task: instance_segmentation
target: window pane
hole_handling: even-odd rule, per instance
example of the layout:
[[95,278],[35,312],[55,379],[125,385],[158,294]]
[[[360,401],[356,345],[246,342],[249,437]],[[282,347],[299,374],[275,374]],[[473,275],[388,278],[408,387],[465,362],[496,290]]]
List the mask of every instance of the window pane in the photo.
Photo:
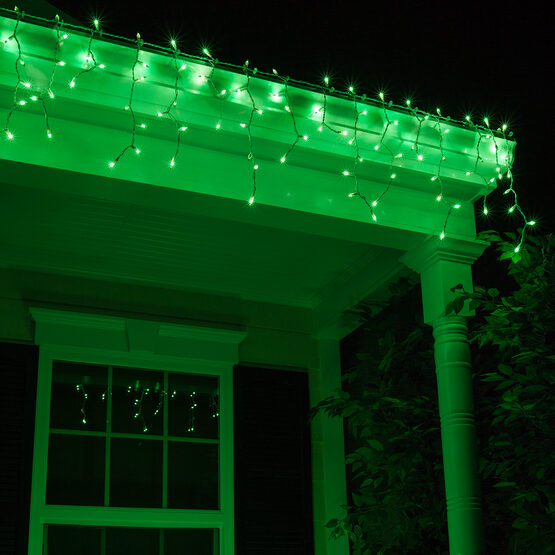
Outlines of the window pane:
[[100,555],[101,551],[101,532],[100,528],[88,526],[45,525],[44,529],[45,533],[46,555]]
[[104,505],[104,499],[105,438],[71,435],[51,434],[49,442],[46,503],[51,504],[84,505]]
[[107,380],[107,367],[87,364],[61,362],[55,361],[53,365],[52,376],[52,387],[50,421],[50,428],[80,429],[98,431],[105,431],[106,424]]
[[145,433],[159,435],[163,434],[163,394],[164,384],[162,372],[155,372],[138,369],[120,368],[113,368],[112,400],[112,418],[111,431],[121,433]]
[[110,456],[110,506],[145,507],[161,507],[162,501],[162,454],[163,442],[159,440],[133,439],[112,438]]
[[168,441],[168,508],[207,509],[218,509],[218,457],[219,445],[194,443],[174,441]]
[[218,529],[167,529],[164,531],[165,537],[165,548],[164,555],[219,555],[219,544]]
[[195,375],[180,374],[169,372],[168,377],[168,402],[169,412],[168,433],[173,436],[192,437],[215,439],[219,438],[219,397],[218,378]]
[[106,555],[122,555],[126,554],[133,555],[158,555],[160,550],[160,530],[157,528],[135,528],[113,527],[106,527]]

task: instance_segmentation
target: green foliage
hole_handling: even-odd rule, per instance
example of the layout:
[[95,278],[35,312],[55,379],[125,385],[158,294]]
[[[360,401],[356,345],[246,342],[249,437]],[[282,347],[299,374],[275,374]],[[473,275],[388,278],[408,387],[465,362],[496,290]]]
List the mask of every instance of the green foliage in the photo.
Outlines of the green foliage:
[[[415,282],[404,280],[394,285],[389,303],[362,303],[357,310],[363,325],[360,331],[355,364],[345,372],[343,390],[319,403],[312,412],[344,417],[348,427],[351,446],[346,457],[352,495],[345,517],[327,522],[331,537],[349,535],[353,554],[444,553],[447,549],[445,501],[431,329],[422,323],[419,290]],[[555,486],[555,380],[553,371],[555,359],[555,300],[553,280],[553,237],[530,237],[518,253],[514,253],[515,235],[485,232],[479,237],[493,242],[499,254],[499,271],[508,272],[515,281],[514,291],[505,294],[495,288],[476,287],[472,294],[459,289],[457,297],[448,307],[448,312],[459,312],[466,302],[476,313],[469,326],[475,376],[477,420],[486,536],[489,553],[542,554],[552,553],[554,548]]]
[[[433,366],[431,329],[423,324],[419,285],[414,281],[403,280],[394,285],[393,295],[387,304],[363,303],[356,312],[363,323],[360,348],[357,352],[357,363],[344,374],[343,390],[319,403],[313,412],[323,411],[332,416],[344,416],[348,425],[353,444],[346,458],[351,476],[352,505],[346,507],[347,517],[328,522],[332,538],[347,534],[351,543],[353,555],[376,554],[422,553],[422,547],[427,545],[426,553],[441,553],[446,551],[446,518],[444,502],[439,420]],[[377,308],[382,309],[373,316]],[[438,546],[435,550],[427,547]]]
[[477,287],[473,293],[461,291],[458,297],[478,311],[470,324],[470,337],[473,347],[473,365],[479,372],[476,395],[477,418],[485,521],[489,548],[496,553],[527,553],[542,554],[553,553],[555,545],[555,298],[553,249],[555,241],[552,235],[542,238],[530,237],[519,253],[514,253],[514,237],[510,234],[501,235],[494,232],[485,232],[482,237],[496,244],[500,260],[511,260],[508,270],[516,282],[516,289],[505,297],[496,289]]

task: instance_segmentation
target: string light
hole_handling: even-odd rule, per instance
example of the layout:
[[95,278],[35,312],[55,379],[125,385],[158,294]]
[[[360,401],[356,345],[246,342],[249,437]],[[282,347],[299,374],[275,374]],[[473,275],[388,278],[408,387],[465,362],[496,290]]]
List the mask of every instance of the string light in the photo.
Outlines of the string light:
[[333,88],[329,89],[329,77],[325,75],[323,79],[325,87],[321,87],[323,95],[323,106],[320,110],[322,113],[322,119],[318,131],[321,132],[325,128],[337,134],[341,134],[341,131],[333,128],[326,122],[327,108],[327,102],[328,90],[333,93],[334,89]]
[[439,237],[442,241],[445,237],[445,233],[447,224],[453,210],[457,210],[462,206],[459,204],[453,204],[455,205],[451,205],[446,216],[443,226],[442,230]]
[[215,418],[219,417],[219,412],[217,400],[217,395],[215,394],[211,394],[210,401],[210,405],[211,418]]
[[[396,176],[393,170],[395,155],[388,145],[384,143],[387,132],[392,124],[396,124],[399,122],[392,122],[389,118],[385,104],[385,94],[380,90],[379,96],[381,103],[385,121],[383,130],[380,138],[380,142],[374,147],[377,152],[383,145],[390,155],[390,161],[388,174],[389,176],[387,185],[380,195],[371,203],[374,208],[388,192]],[[391,106],[391,102],[388,104]]]
[[219,100],[219,119],[216,125],[216,129],[220,129],[223,118],[223,102],[224,98],[227,93],[227,89],[219,90],[215,83],[214,78],[215,71],[218,60],[212,56],[207,48],[203,48],[203,53],[206,57],[211,69],[206,79],[211,86],[213,90],[214,94]]
[[76,84],[76,80],[82,75],[86,73],[90,72],[99,67],[96,58],[92,49],[92,43],[94,39],[96,33],[98,32],[101,37],[102,31],[100,27],[100,23],[98,19],[94,19],[92,28],[90,30],[90,35],[87,52],[85,59],[87,63],[87,67],[78,72],[72,79],[70,82],[70,88],[74,88]]
[[[258,169],[258,165],[255,160],[253,149],[253,145],[251,127],[254,114],[259,111],[255,103],[254,98],[250,89],[250,81],[251,77],[249,67],[249,62],[247,59],[243,66],[243,71],[246,76],[246,82],[245,89],[249,97],[251,104],[251,109],[248,124],[241,124],[241,126],[246,128],[248,133],[249,150],[248,159],[252,165],[253,192],[248,202],[250,206],[254,203],[256,191],[256,172]],[[257,72],[257,68],[253,68],[252,73],[254,76]]]
[[157,381],[155,387],[155,392],[158,392],[159,395],[157,404],[153,414],[154,416],[158,415],[163,405],[164,400],[167,396],[167,392],[162,388],[160,388],[160,385]]
[[[498,135],[491,130],[489,118],[483,118],[483,124],[475,125],[468,114],[461,123],[465,124],[477,134],[475,165],[466,175],[477,174],[489,190],[496,179],[509,181],[505,194],[513,194],[513,202],[508,209],[510,214],[517,212],[523,217],[524,225],[520,238],[515,247],[517,253],[521,248],[527,228],[534,225],[535,221],[527,219],[518,203],[512,170],[514,156],[509,153],[501,168],[500,159],[500,135],[504,140],[505,147],[509,143],[506,123],[497,131]],[[443,136],[451,130],[442,128],[442,122],[450,122],[450,118],[443,117],[438,109],[435,116],[412,107],[411,99],[406,99],[404,107],[394,106],[395,110],[408,112],[417,122],[416,137],[412,147],[419,162],[425,159],[420,150],[420,136],[426,121],[433,117],[438,134],[440,158],[431,180],[439,182],[439,193],[433,196],[439,202],[445,201],[442,177],[442,164],[444,160]],[[39,92],[34,91],[28,99],[20,98],[20,88],[31,89],[33,85],[23,79],[20,66],[25,66],[17,33],[19,22],[25,14],[16,8],[12,11],[16,19],[14,31],[8,40],[15,40],[17,47],[17,58],[15,62],[17,81],[14,90],[13,104],[6,118],[5,132],[8,139],[13,139],[14,135],[9,128],[12,115],[19,106],[25,106],[28,100],[41,103],[44,113],[48,139],[52,137],[45,100]],[[395,160],[402,157],[402,153],[395,154],[387,142],[390,127],[400,122],[390,119],[385,103],[385,95],[380,91],[379,96],[384,117],[384,127],[375,150],[385,149],[390,157],[387,188],[368,206],[375,207],[389,190],[395,177],[394,166]],[[248,204],[253,204],[256,191],[256,172],[258,165],[254,159],[251,129],[254,113],[262,113],[262,109],[257,109],[250,85],[250,77],[256,74],[256,69],[249,70],[247,61],[242,68],[248,80],[246,86],[234,90],[238,94],[247,91],[251,105],[251,114],[248,123],[242,122],[241,127],[246,128],[249,136],[249,159],[252,165],[253,190]],[[352,86],[346,94],[355,101],[355,135],[348,139],[349,144],[354,145],[355,157],[353,166],[348,173],[355,181],[357,191],[348,196],[361,196],[358,190],[358,165],[361,161],[359,146],[359,116],[363,113],[358,110],[357,99],[365,99],[356,95]],[[86,56],[87,66],[75,75],[69,85],[73,87],[80,76],[104,65],[98,64],[92,48],[94,39],[103,34],[98,20],[94,20],[92,28],[87,29],[73,25],[69,27],[90,31]],[[333,128],[327,123],[329,94],[337,92],[330,85],[330,77],[324,76],[324,86],[316,86],[295,81],[297,83],[322,92],[324,106],[318,110],[322,117],[317,130],[322,131],[326,128],[337,134],[348,136],[347,131]],[[289,98],[289,87],[293,81],[279,75],[274,69],[272,73],[284,83],[285,110],[289,112],[296,137],[286,153],[281,158],[284,162],[301,139],[308,140],[308,136],[299,134],[296,115]],[[50,97],[54,99],[53,86],[56,68],[65,63],[58,58],[60,47],[67,36],[63,31],[63,23],[56,15],[54,22],[56,41],[53,57],[53,65],[47,91]],[[217,61],[205,47],[203,51],[210,72],[201,78],[209,83],[220,103],[220,117],[214,128],[220,129],[222,121],[222,101],[228,91],[218,89],[214,80]],[[136,122],[132,104],[134,87],[137,80],[135,71],[142,42],[137,34],[137,55],[132,72],[133,79],[129,105],[125,108],[131,112],[133,123],[131,142],[109,166],[114,166],[127,150],[131,148],[138,154],[140,150],[135,146]],[[496,175],[480,174],[480,166],[485,162],[481,151],[485,139],[491,140],[491,151],[495,153]],[[181,132],[185,130],[170,113],[173,103],[161,115],[166,115],[175,122],[178,131],[176,154],[170,164],[171,168],[178,152]],[[176,70],[176,78],[174,104],[177,99],[178,72],[186,66],[177,67],[177,44],[173,41],[171,50]],[[486,203],[487,192],[484,196],[483,215],[490,213]],[[446,222],[453,211],[452,205],[447,214]],[[445,225],[440,233],[445,237]],[[274,99],[281,96],[274,92]],[[389,101],[388,109],[394,105]]]
[[15,6],[14,10],[16,14],[16,22],[13,33],[7,40],[16,40],[18,55],[15,63],[15,67],[17,78],[17,82],[14,89],[12,107],[7,116],[5,126],[5,132],[8,139],[12,140],[14,137],[9,128],[9,123],[13,113],[18,105],[18,92],[19,88],[23,82],[20,71],[20,65],[25,65],[22,58],[21,45],[18,37],[17,36],[17,31],[21,20],[25,13],[20,12],[17,6]]
[[[357,172],[359,163],[363,160],[360,154],[358,139],[358,122],[360,114],[358,108],[357,99],[354,93],[354,88],[350,87],[349,91],[353,98],[355,116],[354,119],[354,140],[355,150],[352,175],[354,177],[355,183],[355,191],[347,196],[351,197],[358,196],[367,205],[370,211],[373,222],[377,219],[372,205],[368,201],[364,195],[360,193],[358,174]],[[343,172],[344,175],[351,175],[349,172]]]
[[187,432],[193,432],[195,429],[195,423],[196,419],[195,414],[197,405],[196,398],[196,393],[194,390],[190,395],[189,418],[189,422]]
[[179,67],[178,60],[178,51],[176,42],[173,38],[171,41],[171,45],[173,52],[173,57],[175,73],[174,92],[174,96],[167,109],[163,112],[158,113],[158,117],[166,116],[174,122],[177,132],[175,153],[170,162],[170,168],[174,167],[179,152],[181,141],[181,133],[187,130],[187,126],[181,125],[175,116],[170,111],[177,105],[178,91],[178,82],[180,74],[180,71],[186,67],[184,64]]
[[135,145],[136,127],[137,127],[135,114],[133,108],[133,98],[135,86],[138,81],[144,80],[143,76],[136,78],[136,67],[139,63],[139,57],[143,41],[139,33],[136,34],[136,53],[135,60],[132,67],[132,81],[129,104],[124,109],[129,111],[132,117],[132,135],[130,144],[126,146],[114,160],[109,163],[110,168],[115,166],[115,165],[127,151],[127,150],[132,149],[139,155],[140,151]]
[[280,162],[284,163],[289,155],[293,150],[299,141],[301,139],[305,139],[305,136],[301,134],[298,130],[295,116],[291,106],[288,91],[288,85],[289,77],[284,77],[279,75],[276,69],[271,70],[275,76],[281,79],[284,84],[284,95],[286,104],[285,109],[291,116],[294,131],[296,136],[293,142],[285,154],[281,157]]
[[54,51],[52,72],[50,76],[48,88],[48,93],[51,99],[54,99],[53,84],[56,70],[59,65],[65,65],[65,62],[58,60],[58,53],[60,46],[67,35],[61,35],[61,31],[63,23],[60,19],[58,13],[55,16],[55,24],[54,28],[56,32],[56,43]]
[[88,397],[88,395],[83,385],[79,383],[76,387],[77,392],[81,393],[82,401],[81,407],[80,409],[81,417],[81,421],[83,424],[87,424],[87,419],[85,409]]
[[[150,389],[146,387],[142,387],[140,396],[136,396],[133,402],[133,407],[134,411],[133,418],[141,421],[142,431],[145,433],[149,430],[145,419],[143,413],[143,403],[144,397],[148,395],[150,391]],[[137,394],[140,384],[139,380],[137,380],[134,389]],[[127,392],[130,393],[133,387],[129,386]]]
[[410,112],[413,116],[418,122],[418,126],[415,141],[411,149],[414,150],[418,161],[423,161],[424,157],[419,150],[419,139],[423,123],[428,120],[428,116],[422,115],[419,114],[417,109],[412,107],[411,100],[407,98],[406,104]]
[[[508,210],[509,214],[511,214],[516,210],[521,216],[523,220],[523,225],[518,242],[514,249],[515,254],[519,252],[523,244],[527,228],[536,224],[535,220],[529,220],[519,205],[517,193],[513,188],[514,182],[512,168],[514,161],[514,155],[507,158],[507,170],[504,177],[509,181],[509,187],[502,193],[505,195],[513,193],[513,203]],[[498,131],[502,133],[505,140],[505,144],[507,144],[507,127],[505,123]]]

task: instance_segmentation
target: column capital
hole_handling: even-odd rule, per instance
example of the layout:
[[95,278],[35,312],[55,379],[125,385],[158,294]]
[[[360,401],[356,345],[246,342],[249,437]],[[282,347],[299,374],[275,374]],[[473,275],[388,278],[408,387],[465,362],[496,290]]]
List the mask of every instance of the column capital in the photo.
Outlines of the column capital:
[[[473,291],[471,265],[482,253],[488,245],[487,242],[475,240],[464,240],[453,238],[440,239],[435,237],[427,239],[400,258],[402,262],[420,274],[421,280],[424,320],[427,324],[431,324],[445,315],[445,308],[455,295],[450,289],[461,283],[467,292]],[[469,316],[473,313],[465,307],[459,315],[463,316]]]
[[488,242],[477,240],[466,240],[447,237],[442,240],[435,236],[427,237],[427,238],[402,256],[400,260],[407,266],[418,273],[421,273],[431,266],[440,261],[447,261],[462,264],[471,265],[483,252],[489,246]]

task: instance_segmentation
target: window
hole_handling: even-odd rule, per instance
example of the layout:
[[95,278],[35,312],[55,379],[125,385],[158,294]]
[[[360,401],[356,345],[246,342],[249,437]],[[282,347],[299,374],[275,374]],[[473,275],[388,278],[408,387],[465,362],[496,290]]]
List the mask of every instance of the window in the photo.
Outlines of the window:
[[219,510],[218,480],[219,438],[219,389],[217,377],[161,371],[53,361],[52,373],[46,499],[46,504]]
[[[233,553],[233,475],[232,366],[230,344],[235,347],[244,334],[219,330],[202,331],[174,325],[138,326],[123,319],[94,316],[68,315],[44,309],[31,309],[37,323],[36,340],[40,345],[29,543],[29,555],[60,555],[79,553],[85,555],[117,555],[128,552],[134,555],[220,555]],[[142,346],[147,340],[144,330],[156,331],[157,353],[129,349],[130,345]],[[71,345],[59,346],[60,338],[64,338]],[[129,350],[113,349],[114,345],[124,345]],[[132,337],[137,329],[142,329],[140,338]],[[194,352],[195,358],[183,356]],[[117,339],[124,333],[125,342]],[[224,343],[219,352],[215,346]],[[100,343],[112,348],[99,348]]]

